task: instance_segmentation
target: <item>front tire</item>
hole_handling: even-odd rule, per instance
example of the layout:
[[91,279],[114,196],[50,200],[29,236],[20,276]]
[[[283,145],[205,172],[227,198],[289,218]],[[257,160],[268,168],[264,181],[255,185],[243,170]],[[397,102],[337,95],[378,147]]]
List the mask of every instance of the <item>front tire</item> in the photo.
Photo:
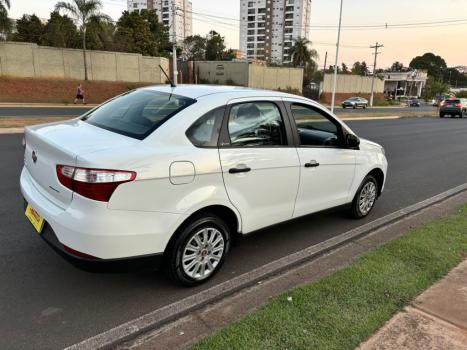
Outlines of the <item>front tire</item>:
[[214,215],[208,214],[204,214],[194,218],[184,227],[174,243],[168,255],[167,264],[168,273],[172,280],[182,285],[190,287],[202,284],[211,278],[218,272],[224,261],[230,249],[231,236],[229,227],[223,220]]
[[363,181],[358,190],[356,194],[352,203],[351,210],[351,215],[356,219],[361,219],[367,216],[372,210],[376,202],[378,196],[379,188],[378,182],[376,180],[372,175],[368,175]]

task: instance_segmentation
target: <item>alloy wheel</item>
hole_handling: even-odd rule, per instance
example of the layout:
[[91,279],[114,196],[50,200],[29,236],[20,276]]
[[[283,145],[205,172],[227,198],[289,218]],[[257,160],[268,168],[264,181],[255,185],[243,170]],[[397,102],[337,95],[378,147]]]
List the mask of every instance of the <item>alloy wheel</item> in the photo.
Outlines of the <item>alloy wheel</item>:
[[198,281],[206,279],[214,272],[221,261],[225,248],[225,241],[221,232],[217,228],[209,227],[197,231],[189,240],[183,251],[182,260],[182,266],[184,273],[193,279]]
[[376,200],[377,190],[375,183],[371,181],[368,181],[363,187],[360,193],[358,204],[360,212],[364,215],[367,215],[371,210]]

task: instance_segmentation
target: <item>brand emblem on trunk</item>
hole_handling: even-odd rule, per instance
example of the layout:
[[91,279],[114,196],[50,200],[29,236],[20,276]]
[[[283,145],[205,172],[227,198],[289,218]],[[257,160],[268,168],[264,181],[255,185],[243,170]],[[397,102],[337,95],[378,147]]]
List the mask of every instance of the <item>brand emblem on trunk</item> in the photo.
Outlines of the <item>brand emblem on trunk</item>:
[[32,159],[34,163],[36,163],[38,158],[37,155],[36,151],[33,151],[32,154]]

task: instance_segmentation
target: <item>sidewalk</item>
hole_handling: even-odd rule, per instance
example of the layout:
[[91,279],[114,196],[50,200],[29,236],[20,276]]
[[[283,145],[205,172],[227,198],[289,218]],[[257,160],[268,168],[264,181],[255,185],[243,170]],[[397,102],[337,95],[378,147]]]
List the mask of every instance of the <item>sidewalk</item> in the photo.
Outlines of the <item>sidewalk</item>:
[[0,104],[0,108],[92,108],[96,106],[98,105],[96,104],[73,104],[73,102],[60,104],[61,103],[19,103],[1,102]]
[[418,297],[413,304],[397,314],[384,326],[368,340],[359,346],[358,350],[389,349],[405,349],[409,350],[428,349],[438,349],[463,350],[467,349],[467,260],[465,260],[442,280],[431,287]]

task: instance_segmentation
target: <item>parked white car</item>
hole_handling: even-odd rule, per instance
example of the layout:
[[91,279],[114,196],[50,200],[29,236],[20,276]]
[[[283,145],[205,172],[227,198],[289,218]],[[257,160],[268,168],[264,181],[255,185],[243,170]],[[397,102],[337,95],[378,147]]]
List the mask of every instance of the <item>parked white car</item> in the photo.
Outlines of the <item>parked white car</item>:
[[73,120],[25,128],[25,163],[20,180],[27,216],[37,231],[54,249],[78,266],[93,269],[113,267],[120,269],[135,265],[157,267],[162,261],[176,281],[186,285],[196,285],[212,277],[222,264],[230,248],[234,234],[247,234],[262,228],[330,208],[348,204],[354,217],[361,218],[368,215],[384,188],[387,166],[384,149],[378,144],[358,138],[346,125],[322,106],[306,98],[277,92],[242,88],[182,85],[178,87],[162,86],[138,89],[122,95]]

